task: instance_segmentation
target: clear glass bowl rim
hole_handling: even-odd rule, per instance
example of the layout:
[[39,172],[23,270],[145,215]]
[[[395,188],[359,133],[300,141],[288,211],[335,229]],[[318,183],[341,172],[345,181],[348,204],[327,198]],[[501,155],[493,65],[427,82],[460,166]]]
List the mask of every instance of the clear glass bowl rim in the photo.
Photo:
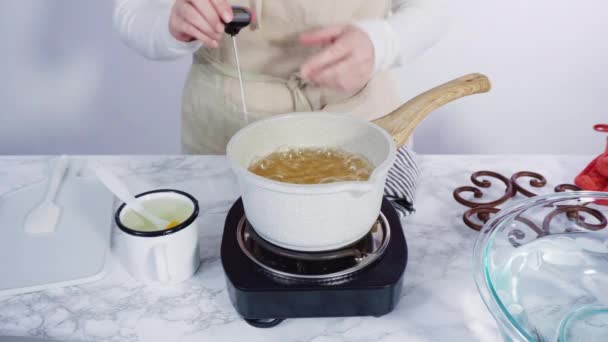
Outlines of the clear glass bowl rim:
[[473,256],[473,274],[477,289],[484,303],[496,321],[502,333],[519,341],[527,341],[534,342],[533,337],[520,326],[516,322],[497,296],[492,292],[487,276],[485,267],[486,253],[495,231],[500,228],[504,222],[508,221],[513,218],[516,214],[530,209],[535,207],[542,206],[551,203],[588,198],[593,200],[602,199],[608,199],[608,192],[588,191],[573,191],[543,195],[525,199],[518,201],[503,209],[489,220],[481,229],[474,245]]

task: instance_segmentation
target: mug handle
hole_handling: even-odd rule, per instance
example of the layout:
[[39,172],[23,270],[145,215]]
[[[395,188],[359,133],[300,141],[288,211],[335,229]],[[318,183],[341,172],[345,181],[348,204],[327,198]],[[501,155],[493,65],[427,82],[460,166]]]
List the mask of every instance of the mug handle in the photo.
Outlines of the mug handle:
[[170,280],[170,276],[168,268],[168,264],[166,256],[166,246],[163,244],[153,247],[152,253],[154,254],[155,267],[158,279],[162,283],[168,283]]

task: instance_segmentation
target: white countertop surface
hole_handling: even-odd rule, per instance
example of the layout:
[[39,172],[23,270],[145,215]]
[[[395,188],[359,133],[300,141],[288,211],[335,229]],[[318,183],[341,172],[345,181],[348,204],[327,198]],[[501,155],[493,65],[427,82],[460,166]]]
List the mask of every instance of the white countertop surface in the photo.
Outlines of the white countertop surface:
[[[221,236],[225,215],[223,209],[238,197],[237,185],[223,157],[163,156],[105,156],[98,158],[108,162],[130,185],[133,192],[170,187],[189,192],[199,200],[202,210],[199,220],[202,264],[195,276],[183,284],[167,288],[146,286],[135,281],[126,273],[118,260],[112,257],[106,277],[100,281],[84,285],[0,298],[0,335],[33,336],[69,341],[249,341],[300,341],[305,342],[359,341],[496,341],[500,339],[495,323],[477,293],[472,275],[471,262],[472,246],[478,233],[464,226],[461,217],[466,208],[456,203],[451,194],[456,187],[469,184],[470,173],[483,169],[496,171],[509,177],[513,172],[525,170],[539,172],[547,177],[549,184],[538,193],[550,193],[554,185],[572,182],[575,175],[591,160],[591,156],[418,156],[422,173],[416,199],[417,212],[402,222],[409,249],[409,257],[401,300],[393,312],[380,318],[366,317],[302,319],[289,319],[273,329],[257,329],[246,324],[234,310],[227,295],[224,276],[219,256]],[[0,203],[5,194],[44,179],[49,157],[6,157],[0,157]]]

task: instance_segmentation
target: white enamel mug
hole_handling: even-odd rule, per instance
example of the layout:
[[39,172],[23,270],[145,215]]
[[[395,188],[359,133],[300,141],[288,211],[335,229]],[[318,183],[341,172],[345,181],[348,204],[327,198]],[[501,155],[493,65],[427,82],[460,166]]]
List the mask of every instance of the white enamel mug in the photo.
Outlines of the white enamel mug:
[[166,220],[179,222],[178,226],[168,229],[158,230],[130,209],[123,203],[116,212],[115,219],[119,232],[116,238],[116,251],[122,263],[132,277],[144,283],[169,284],[175,284],[188,279],[196,272],[200,264],[198,232],[196,221],[199,213],[198,201],[192,196],[180,190],[162,189],[143,193],[136,196],[146,209]]

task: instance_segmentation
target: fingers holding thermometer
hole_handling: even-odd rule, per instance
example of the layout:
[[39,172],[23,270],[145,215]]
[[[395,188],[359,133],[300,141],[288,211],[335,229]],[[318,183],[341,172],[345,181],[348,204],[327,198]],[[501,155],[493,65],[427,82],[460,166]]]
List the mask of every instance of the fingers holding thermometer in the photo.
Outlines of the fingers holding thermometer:
[[233,21],[233,11],[227,0],[176,0],[172,8],[169,23],[169,30],[173,37],[179,41],[186,42],[197,40],[209,47],[216,48],[219,46],[218,42],[224,32],[225,23]]

